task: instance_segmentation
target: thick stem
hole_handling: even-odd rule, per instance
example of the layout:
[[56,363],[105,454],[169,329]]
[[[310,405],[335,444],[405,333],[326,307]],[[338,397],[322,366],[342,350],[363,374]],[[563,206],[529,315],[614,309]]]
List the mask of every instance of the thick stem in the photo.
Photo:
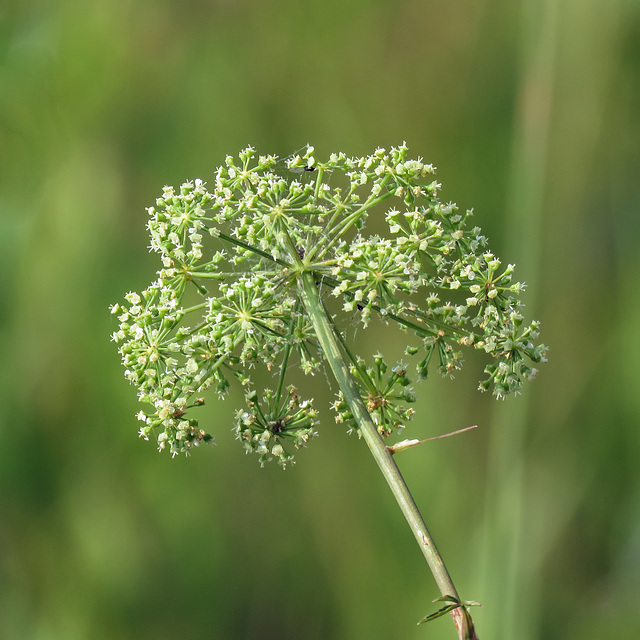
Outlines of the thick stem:
[[[413,498],[390,451],[384,443],[361,398],[356,384],[349,370],[326,310],[320,298],[313,274],[305,271],[299,277],[298,281],[302,300],[325,356],[347,403],[373,456],[391,489],[397,502],[407,521],[431,570],[442,596],[449,596],[460,601],[457,591]],[[459,640],[477,640],[470,615],[463,605],[453,610],[451,614],[458,633]]]

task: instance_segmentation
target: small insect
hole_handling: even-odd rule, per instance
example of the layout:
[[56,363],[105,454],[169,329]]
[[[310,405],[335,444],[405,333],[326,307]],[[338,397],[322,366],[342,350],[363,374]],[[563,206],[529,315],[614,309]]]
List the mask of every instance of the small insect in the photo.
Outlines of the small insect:
[[286,426],[286,419],[279,418],[274,421],[269,422],[267,425],[268,429],[273,433],[276,434],[280,433],[285,430]]
[[[276,166],[276,173],[283,174],[291,173],[298,174],[311,173],[318,170],[314,163],[314,159],[312,155],[314,148],[306,145],[291,154],[280,159]],[[304,165],[299,163],[307,161]],[[295,166],[289,166],[293,164]]]
[[311,172],[315,171],[318,169],[314,166],[304,165],[305,166],[297,167],[289,168],[289,169],[292,173],[296,173]]

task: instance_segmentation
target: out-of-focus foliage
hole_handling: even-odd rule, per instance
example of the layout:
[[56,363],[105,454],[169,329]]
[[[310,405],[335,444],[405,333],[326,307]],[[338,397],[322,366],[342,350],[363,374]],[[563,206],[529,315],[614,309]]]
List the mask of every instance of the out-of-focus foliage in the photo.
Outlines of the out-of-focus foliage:
[[[499,255],[518,265],[517,279],[527,282],[527,312],[540,319],[551,360],[522,397],[498,403],[475,391],[481,365],[471,360],[454,382],[431,379],[417,387],[417,413],[406,435],[421,439],[477,422],[474,432],[399,453],[400,463],[460,588],[462,598],[484,603],[473,611],[480,638],[586,640],[640,635],[634,607],[640,595],[639,350],[634,339],[640,314],[638,249],[640,142],[640,4],[634,0],[358,1],[302,3],[291,0],[187,2],[33,2],[7,3],[0,10],[0,265],[2,269],[0,469],[0,636],[11,640],[215,638],[450,638],[450,621],[413,626],[435,607],[436,588],[364,446],[323,413],[317,443],[292,470],[260,469],[233,443],[233,407],[238,401],[203,408],[218,445],[186,460],[162,457],[135,437],[135,402],[108,337],[115,328],[107,304],[146,284],[157,267],[146,251],[146,212],[162,186],[198,176],[207,181],[226,155],[253,143],[259,152],[286,155],[312,141],[320,157],[338,148],[353,156],[406,140],[412,152],[437,166],[445,197],[471,208]],[[360,348],[393,359],[401,345],[374,324]]]

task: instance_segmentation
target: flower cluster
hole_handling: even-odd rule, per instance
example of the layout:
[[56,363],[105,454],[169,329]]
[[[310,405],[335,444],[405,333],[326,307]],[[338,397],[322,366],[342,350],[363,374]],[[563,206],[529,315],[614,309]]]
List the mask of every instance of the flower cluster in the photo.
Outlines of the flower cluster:
[[[460,213],[454,204],[441,204],[433,166],[408,157],[405,145],[358,158],[334,153],[324,162],[317,160],[312,146],[280,162],[275,156],[257,156],[252,147],[226,159],[209,188],[199,179],[176,188],[166,187],[154,207],[148,208],[151,249],[160,254],[162,265],[154,282],[141,293],[128,293],[124,302],[111,307],[120,324],[112,336],[119,346],[127,379],[138,388],[138,396],[148,411],[140,413],[142,437],[157,434],[159,448],[182,453],[211,438],[191,415],[211,385],[223,396],[233,380],[254,389],[252,378],[259,367],[280,376],[277,392],[249,395],[249,410],[240,414],[237,433],[247,448],[258,453],[262,462],[272,457],[284,464],[291,459],[284,442],[300,448],[312,434],[315,413],[286,392],[285,380],[297,363],[305,373],[314,373],[323,359],[300,293],[302,277],[311,273],[322,295],[341,299],[341,313],[367,326],[375,316],[394,323],[418,337],[406,353],[418,356],[418,374],[424,378],[436,353],[440,372],[449,376],[462,365],[461,349],[466,346],[484,351],[490,360],[480,386],[500,397],[519,390],[523,381],[535,377],[535,364],[544,360],[545,346],[536,344],[538,323],[524,324],[519,296],[524,286],[512,280],[513,265],[501,266],[478,227],[469,225],[473,212]],[[390,370],[378,354],[371,369],[345,347],[344,353],[371,414],[382,435],[402,426],[412,413],[404,405],[412,401],[404,364]],[[352,427],[347,406],[337,401],[338,418]],[[366,235],[368,218],[375,219],[377,234]]]
[[267,461],[275,458],[284,467],[293,461],[293,454],[285,448],[288,443],[297,448],[304,447],[311,438],[317,435],[314,429],[316,414],[309,401],[300,399],[295,388],[291,385],[288,389],[288,397],[284,398],[267,388],[260,400],[255,390],[250,391],[245,395],[249,410],[237,412],[236,435],[243,443],[247,452],[258,453],[261,466]]
[[[380,434],[385,437],[391,434],[395,430],[398,434],[403,430],[406,421],[410,420],[414,413],[413,409],[403,405],[415,402],[415,398],[406,369],[406,365],[399,363],[395,365],[387,377],[388,366],[385,362],[382,355],[378,353],[373,356],[374,367],[367,367],[363,359],[358,357],[352,364],[350,370],[360,389],[368,411]],[[354,418],[340,391],[338,398],[333,407],[336,412],[336,422],[345,424],[349,427],[349,431],[359,431],[359,427]]]

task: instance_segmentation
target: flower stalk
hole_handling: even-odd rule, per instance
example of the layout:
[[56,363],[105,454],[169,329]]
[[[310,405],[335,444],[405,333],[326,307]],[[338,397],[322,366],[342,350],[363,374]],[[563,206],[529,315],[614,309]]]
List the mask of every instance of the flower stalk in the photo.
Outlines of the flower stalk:
[[[325,357],[340,389],[359,427],[360,432],[391,490],[427,562],[442,596],[448,596],[460,601],[458,593],[442,558],[389,448],[384,442],[365,405],[343,355],[331,321],[321,300],[313,273],[305,272],[298,279],[301,298],[312,323]],[[460,605],[450,611],[460,640],[474,640],[476,637],[471,617],[464,607]]]
[[[339,389],[334,421],[363,436],[405,517],[440,589],[443,606],[421,623],[451,612],[460,640],[475,640],[475,631],[467,607],[475,603],[462,601],[392,455],[419,440],[404,441],[395,448],[386,446],[384,438],[403,429],[414,413],[415,395],[405,362],[390,367],[381,353],[373,354],[373,362],[354,353],[340,327],[358,322],[365,328],[376,317],[410,335],[404,354],[421,358],[416,364],[417,375],[424,380],[435,363],[441,375],[452,376],[462,363],[462,347],[480,350],[490,359],[479,387],[501,399],[537,375],[536,364],[545,360],[545,345],[536,345],[538,322],[524,323],[519,297],[524,285],[512,281],[513,264],[502,267],[478,227],[468,227],[473,211],[460,213],[454,204],[440,202],[432,165],[408,157],[405,145],[358,158],[333,153],[326,162],[317,162],[312,146],[282,163],[274,156],[257,156],[250,147],[218,168],[211,191],[201,179],[183,184],[178,191],[169,186],[148,211],[152,250],[160,254],[162,263],[155,281],[140,293],[127,292],[124,303],[111,306],[120,327],[111,337],[119,346],[126,378],[137,387],[139,400],[147,409],[138,413],[141,437],[156,436],[159,450],[188,454],[213,438],[192,415],[212,387],[222,397],[235,381],[243,386],[247,408],[237,410],[234,431],[247,452],[257,454],[260,465],[275,460],[284,468],[294,463],[294,453],[316,436],[317,414],[310,399],[302,399],[289,379],[297,364],[304,374],[312,374],[327,364]],[[364,235],[368,218],[385,230],[381,235]],[[329,315],[324,300],[334,296],[343,305]],[[277,378],[274,389],[266,387],[260,371]]]

